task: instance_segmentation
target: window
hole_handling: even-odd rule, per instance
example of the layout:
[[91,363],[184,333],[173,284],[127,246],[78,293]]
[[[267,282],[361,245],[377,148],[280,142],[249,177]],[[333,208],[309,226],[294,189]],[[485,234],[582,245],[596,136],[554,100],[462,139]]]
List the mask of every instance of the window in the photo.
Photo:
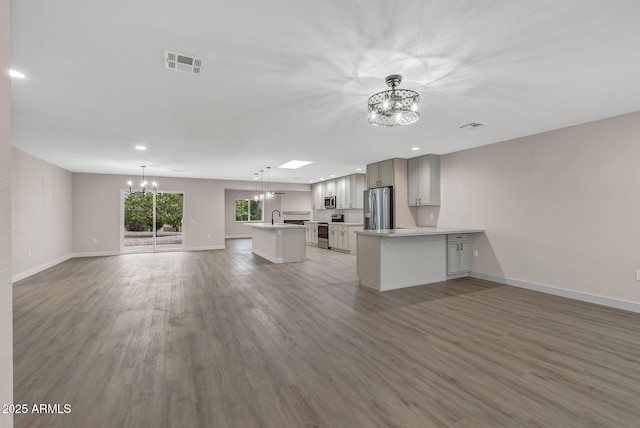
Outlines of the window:
[[235,217],[236,221],[262,221],[263,219],[262,201],[258,200],[244,199],[236,199],[235,210]]

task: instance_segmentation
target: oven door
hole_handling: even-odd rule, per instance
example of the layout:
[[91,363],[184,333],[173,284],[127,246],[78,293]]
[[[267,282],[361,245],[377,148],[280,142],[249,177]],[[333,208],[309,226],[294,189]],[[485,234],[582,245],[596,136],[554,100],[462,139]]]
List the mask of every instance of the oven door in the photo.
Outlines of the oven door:
[[328,224],[326,223],[318,223],[318,247],[321,248],[328,249],[329,247],[329,237]]

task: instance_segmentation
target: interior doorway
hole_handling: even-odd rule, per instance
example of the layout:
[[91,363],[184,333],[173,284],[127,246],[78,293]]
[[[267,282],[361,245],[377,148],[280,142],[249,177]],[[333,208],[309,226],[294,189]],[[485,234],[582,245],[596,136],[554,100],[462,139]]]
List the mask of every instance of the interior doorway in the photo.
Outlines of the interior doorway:
[[183,250],[183,228],[184,194],[180,192],[165,192],[161,191],[133,192],[123,191],[123,197],[122,248],[124,252],[137,252],[171,250]]

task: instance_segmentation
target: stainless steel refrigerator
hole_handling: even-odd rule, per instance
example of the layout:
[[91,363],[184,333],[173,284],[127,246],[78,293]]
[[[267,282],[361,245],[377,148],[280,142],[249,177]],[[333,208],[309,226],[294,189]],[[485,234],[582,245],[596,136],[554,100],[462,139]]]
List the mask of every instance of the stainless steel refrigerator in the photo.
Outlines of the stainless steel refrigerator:
[[394,229],[393,187],[380,187],[364,190],[364,229],[371,229],[375,230]]

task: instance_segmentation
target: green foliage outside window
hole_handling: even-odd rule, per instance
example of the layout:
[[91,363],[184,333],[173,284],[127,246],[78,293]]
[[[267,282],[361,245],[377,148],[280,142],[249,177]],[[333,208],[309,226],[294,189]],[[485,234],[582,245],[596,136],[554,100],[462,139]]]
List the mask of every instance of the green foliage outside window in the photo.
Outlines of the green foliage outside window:
[[263,217],[262,212],[262,201],[251,200],[249,199],[237,199],[235,205],[235,217],[236,221],[261,221]]
[[[153,221],[153,192],[133,192],[131,193],[125,193],[125,231],[152,231]],[[183,209],[183,195],[176,193],[156,193],[156,230],[165,225],[169,225],[177,231],[181,231],[182,227]]]

